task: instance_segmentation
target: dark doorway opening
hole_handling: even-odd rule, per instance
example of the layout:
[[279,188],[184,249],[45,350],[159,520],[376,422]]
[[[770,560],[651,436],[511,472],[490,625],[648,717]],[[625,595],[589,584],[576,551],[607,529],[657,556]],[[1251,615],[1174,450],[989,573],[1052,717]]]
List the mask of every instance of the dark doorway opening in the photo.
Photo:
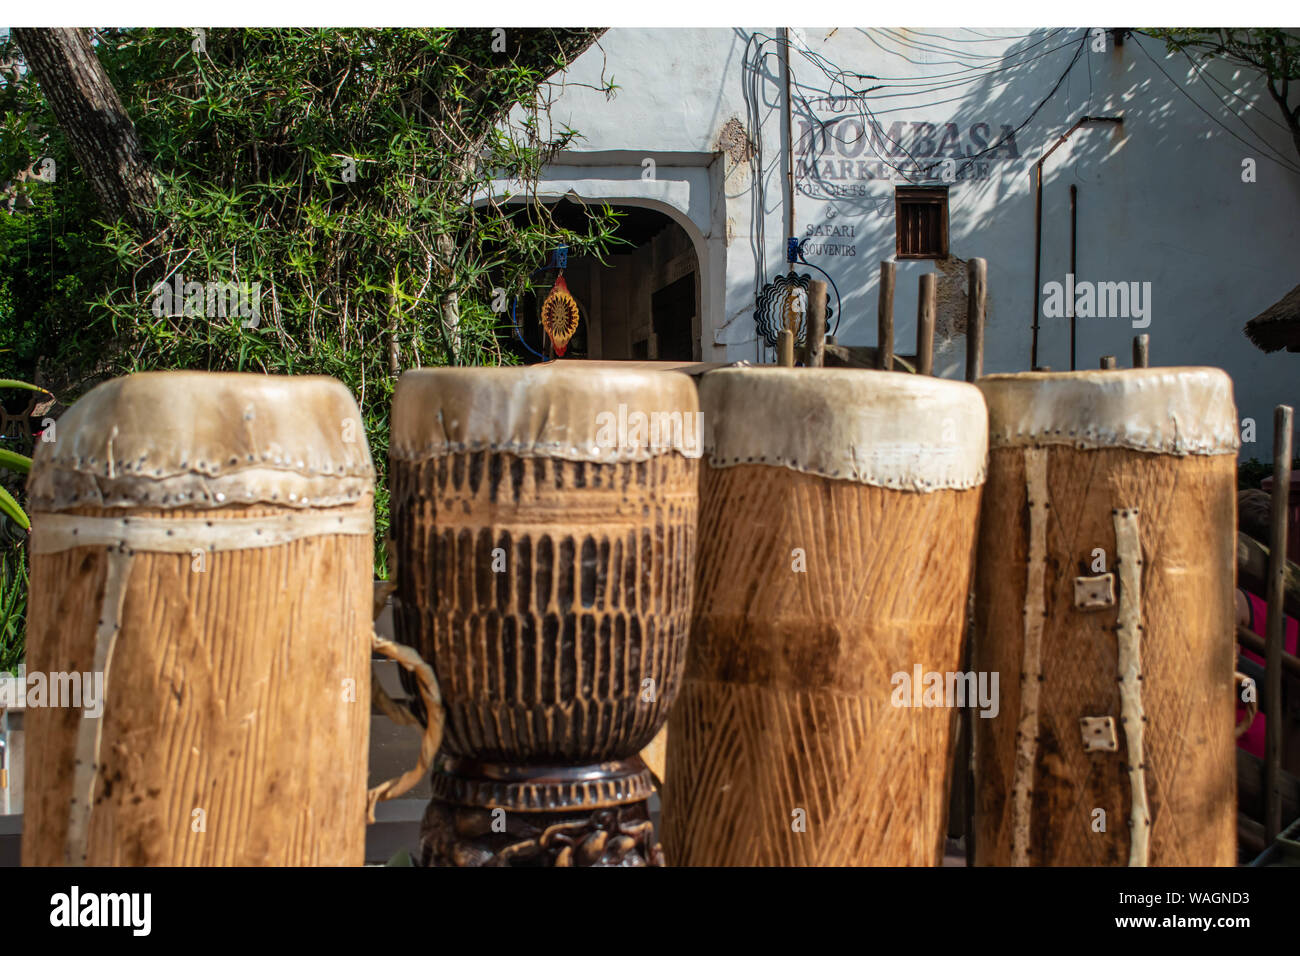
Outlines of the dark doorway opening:
[[[594,257],[570,257],[563,276],[579,307],[580,323],[563,357],[608,360],[656,359],[691,362],[700,360],[700,289],[697,254],[688,233],[670,217],[658,211],[636,206],[613,206],[619,216],[616,237],[624,241],[613,246],[602,262]],[[525,339],[532,348],[550,358],[549,347],[538,320],[540,308],[557,273],[546,275],[547,285],[518,302],[518,322]],[[578,203],[563,199],[551,212],[558,225],[581,229],[587,215]],[[536,357],[515,343],[523,361],[537,361]]]

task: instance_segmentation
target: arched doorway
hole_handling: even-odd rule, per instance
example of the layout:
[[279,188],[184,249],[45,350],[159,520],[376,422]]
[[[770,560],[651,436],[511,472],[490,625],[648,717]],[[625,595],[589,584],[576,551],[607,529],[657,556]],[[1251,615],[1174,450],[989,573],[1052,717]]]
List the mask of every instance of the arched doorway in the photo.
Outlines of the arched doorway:
[[[696,247],[685,229],[666,213],[641,206],[614,205],[610,208],[620,214],[616,235],[623,242],[612,246],[603,263],[594,257],[571,257],[565,270],[566,283],[579,305],[581,320],[565,354],[565,359],[700,361],[701,279]],[[543,287],[537,296],[524,296],[519,303],[517,320],[522,334],[532,348],[550,357],[538,321],[538,309],[547,292]],[[563,198],[551,210],[557,225],[582,229],[586,213],[574,201]]]

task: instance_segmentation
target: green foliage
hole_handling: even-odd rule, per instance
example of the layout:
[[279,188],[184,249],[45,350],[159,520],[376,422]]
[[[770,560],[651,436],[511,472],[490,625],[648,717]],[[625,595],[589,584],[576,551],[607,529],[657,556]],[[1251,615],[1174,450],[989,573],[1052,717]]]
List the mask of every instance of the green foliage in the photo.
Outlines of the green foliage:
[[[25,655],[25,617],[27,597],[26,531],[30,529],[30,520],[9,489],[0,483],[0,672],[13,671]],[[31,470],[31,457],[11,449],[0,447],[0,469],[24,476]],[[0,390],[13,389],[41,393],[45,390],[18,380],[0,379]]]
[[25,654],[25,625],[28,576],[25,551],[21,545],[9,543],[0,538],[0,673],[15,673]]
[[1169,51],[1182,50],[1204,59],[1223,58],[1254,68],[1274,80],[1300,79],[1300,36],[1294,30],[1271,28],[1166,28],[1144,31],[1164,41]]
[[[1238,490],[1261,489],[1262,482],[1273,475],[1273,467],[1271,463],[1262,462],[1254,458],[1238,463]],[[1297,458],[1293,464],[1293,471],[1300,471],[1300,458]]]
[[1219,59],[1261,74],[1264,78],[1267,91],[1280,112],[1297,151],[1300,156],[1300,101],[1293,103],[1292,81],[1300,80],[1300,34],[1293,29],[1261,28],[1168,28],[1145,31],[1164,42],[1170,52],[1184,52],[1190,59],[1203,61]]
[[[389,409],[397,370],[424,365],[514,363],[508,315],[492,311],[494,287],[520,293],[557,244],[568,244],[572,255],[603,255],[614,234],[612,213],[594,209],[584,231],[558,228],[542,204],[509,205],[489,192],[490,182],[515,181],[520,197],[529,194],[543,164],[577,135],[566,127],[553,131],[539,93],[544,81],[589,42],[594,31],[509,30],[505,52],[495,51],[493,30],[208,29],[199,52],[188,29],[99,30],[96,50],[138,131],[156,177],[155,236],[140,236],[123,220],[104,221],[36,85],[24,78],[0,88],[0,120],[5,128],[4,167],[19,169],[48,152],[59,162],[57,182],[28,184],[34,208],[0,220],[0,274],[17,276],[0,287],[0,351],[0,371],[32,376],[36,366],[94,365],[64,375],[72,383],[86,374],[173,368],[327,374],[342,380],[357,395],[380,477],[376,532],[387,529],[385,473]],[[180,274],[186,283],[230,282],[261,291],[257,318],[161,301],[158,283]],[[0,40],[0,61],[19,52]]]
[[[74,164],[65,138],[53,121],[41,91],[24,72],[0,69],[0,374],[27,379],[37,378],[37,366],[65,369],[72,380],[78,379],[100,350],[105,336],[85,327],[87,301],[107,287],[112,263],[104,250],[95,247],[102,231],[92,221],[99,216],[92,191],[85,177],[71,175]],[[18,178],[47,158],[55,160],[55,182]],[[19,59],[11,40],[0,38],[0,65]]]

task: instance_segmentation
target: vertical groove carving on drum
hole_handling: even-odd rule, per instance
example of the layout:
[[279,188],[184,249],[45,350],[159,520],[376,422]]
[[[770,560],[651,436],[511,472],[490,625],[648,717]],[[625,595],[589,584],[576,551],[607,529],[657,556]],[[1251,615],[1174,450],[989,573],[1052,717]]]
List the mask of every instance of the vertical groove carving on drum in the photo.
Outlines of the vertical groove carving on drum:
[[[363,862],[368,731],[372,545],[368,535],[320,535],[273,547],[205,554],[206,570],[196,571],[190,554],[135,552],[127,584],[119,635],[105,689],[101,761],[86,843],[91,865],[359,865]],[[103,602],[109,554],[104,548],[80,548],[34,556],[29,663],[32,672],[92,670],[96,624]],[[32,751],[44,758],[29,765],[24,864],[48,865],[62,862],[73,783],[73,746],[82,711],[69,708],[32,708],[27,717]],[[237,506],[198,513],[206,520],[281,515],[279,508]],[[142,518],[195,518],[195,511],[132,511]],[[204,810],[205,831],[196,831],[195,809]],[[107,510],[79,509],[74,513],[109,517]],[[369,500],[337,511],[371,509]],[[345,696],[345,680],[353,681],[354,692]]]
[[[1031,862],[1037,865],[1126,865],[1130,857],[1129,817],[1133,806],[1120,693],[1119,606],[1083,612],[1074,607],[1074,577],[1093,573],[1094,548],[1104,551],[1108,571],[1132,572],[1120,563],[1113,509],[1140,510],[1141,659],[1145,782],[1150,820],[1149,865],[1232,865],[1235,861],[1235,792],[1233,658],[1235,459],[1230,455],[1174,457],[1125,449],[1084,450],[1054,445],[1047,450],[1047,488],[1052,505],[1048,522],[1039,741],[1030,824]],[[1018,448],[992,449],[979,544],[974,667],[1017,676],[1023,667],[1023,636],[1019,618],[1024,605],[1028,555],[1024,453]],[[1021,706],[1018,682],[1004,679],[999,717],[974,720],[977,782],[976,851],[980,866],[1011,863],[1011,785],[1015,763],[1015,720]],[[1120,735],[1118,752],[1085,751],[1079,734],[1079,717],[1113,715]],[[1094,829],[1097,809],[1105,810],[1105,832]]]
[[[884,489],[759,465],[702,469],[696,597],[682,694],[670,717],[664,811],[665,853],[673,865],[933,865],[939,863],[946,812],[951,713],[943,708],[892,706],[893,674],[957,671],[980,489],[922,494]],[[793,571],[794,548],[805,550],[807,573]],[[794,831],[796,809],[806,811],[807,832]]]
[[[693,579],[672,563],[688,564],[694,548],[697,463],[671,453],[644,462],[610,463],[573,462],[490,451],[454,454],[419,462],[393,461],[393,533],[399,549],[397,623],[400,634],[431,662],[439,681],[446,711],[443,752],[488,761],[590,763],[628,757],[650,741],[676,695],[684,662],[677,636],[687,631]],[[654,680],[653,701],[641,701],[642,681]],[[486,473],[496,480],[473,482],[456,477]]]

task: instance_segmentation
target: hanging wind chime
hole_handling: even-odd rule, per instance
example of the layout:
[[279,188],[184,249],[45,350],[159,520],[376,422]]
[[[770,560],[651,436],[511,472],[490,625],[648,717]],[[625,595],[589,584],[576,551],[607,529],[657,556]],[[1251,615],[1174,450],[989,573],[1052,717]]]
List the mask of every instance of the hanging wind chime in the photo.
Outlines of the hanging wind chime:
[[[805,340],[808,291],[813,277],[810,273],[797,273],[794,268],[796,263],[815,269],[827,278],[839,299],[838,289],[825,271],[804,259],[802,247],[805,240],[790,239],[787,244],[787,259],[790,269],[788,273],[778,276],[762,288],[756,299],[754,316],[759,336],[772,348],[777,347],[779,332],[788,328],[793,332],[795,345],[803,345]],[[834,327],[830,325],[832,318],[838,315],[838,310],[828,304],[826,311],[827,329],[833,332],[838,326],[838,318]]]
[[578,327],[580,316],[578,305],[568,288],[561,270],[541,309],[540,325],[553,345],[557,357],[561,357],[565,354],[568,344]]

